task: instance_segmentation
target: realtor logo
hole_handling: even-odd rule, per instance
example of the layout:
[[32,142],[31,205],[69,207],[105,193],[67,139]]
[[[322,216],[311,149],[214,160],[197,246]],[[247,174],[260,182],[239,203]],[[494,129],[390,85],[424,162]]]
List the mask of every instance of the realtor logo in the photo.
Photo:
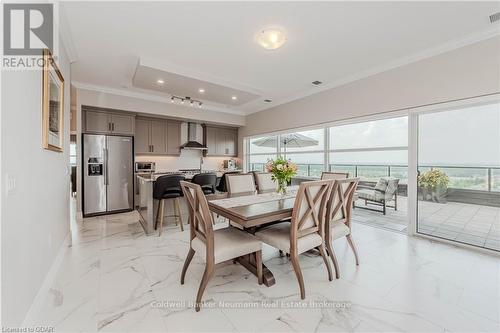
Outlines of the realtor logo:
[[42,50],[47,48],[53,51],[53,4],[45,3],[25,4],[3,4],[3,10],[4,34],[3,38],[4,42],[4,55],[16,56],[33,55],[41,55]]

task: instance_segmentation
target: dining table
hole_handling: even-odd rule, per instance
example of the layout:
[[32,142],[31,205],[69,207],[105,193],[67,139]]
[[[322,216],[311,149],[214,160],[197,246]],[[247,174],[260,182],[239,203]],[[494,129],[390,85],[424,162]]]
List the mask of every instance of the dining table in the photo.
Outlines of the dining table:
[[[229,220],[234,224],[236,224],[243,230],[253,234],[259,228],[274,222],[286,221],[291,219],[295,200],[299,187],[299,185],[288,186],[285,194],[280,194],[273,192],[260,194],[256,193],[249,195],[234,195],[230,196],[226,193],[211,195],[207,196],[208,203],[210,211]],[[257,269],[255,263],[255,258],[250,255],[245,255],[234,260],[257,276]],[[269,287],[275,284],[275,280],[274,276],[267,266],[263,264],[263,284]],[[346,219],[350,219],[349,215]],[[356,200],[356,194],[354,200]]]
[[[243,230],[253,234],[258,228],[270,223],[285,220],[291,218],[295,199],[299,186],[289,186],[285,195],[274,192],[270,193],[246,195],[241,196],[237,195],[229,196],[226,194],[207,197],[210,210],[214,213],[224,217],[236,224],[240,226]],[[236,259],[236,261],[256,276],[257,270],[255,264],[255,259],[250,254]],[[271,271],[263,264],[263,281],[266,286],[269,287],[275,284],[275,279]]]

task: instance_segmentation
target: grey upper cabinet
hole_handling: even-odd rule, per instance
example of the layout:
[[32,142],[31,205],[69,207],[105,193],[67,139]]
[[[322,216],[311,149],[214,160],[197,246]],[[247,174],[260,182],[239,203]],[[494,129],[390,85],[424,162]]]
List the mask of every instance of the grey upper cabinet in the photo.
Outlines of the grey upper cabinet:
[[181,123],[176,121],[172,121],[168,120],[167,123],[167,154],[172,155],[180,155],[181,135]]
[[134,142],[135,152],[137,154],[149,153],[151,152],[149,132],[150,122],[149,120],[141,119],[136,119],[135,128],[136,132],[135,133],[135,138]]
[[135,150],[136,154],[174,155],[180,155],[180,122],[172,121],[168,121],[164,119],[146,118],[137,118],[135,126]]
[[111,131],[117,134],[121,134],[134,135],[134,128],[135,118],[134,116],[117,114],[110,114]]
[[105,112],[91,111],[85,111],[85,132],[95,133],[112,134],[130,135],[134,135],[135,115],[118,114]]
[[217,150],[216,148],[217,142],[216,137],[217,133],[217,129],[213,127],[206,127],[204,128],[205,134],[205,144],[207,147],[206,155],[209,156],[213,156],[217,154]]
[[85,130],[88,132],[107,133],[111,131],[109,119],[109,115],[106,113],[99,112],[87,111],[85,115]]
[[208,149],[207,148],[206,156],[223,156],[232,157],[237,156],[237,150],[238,134],[237,129],[215,127],[209,126],[205,126],[205,143]]
[[150,133],[150,137],[151,149],[153,153],[164,154],[167,152],[167,147],[166,126],[166,122],[163,120],[155,119],[151,121]]

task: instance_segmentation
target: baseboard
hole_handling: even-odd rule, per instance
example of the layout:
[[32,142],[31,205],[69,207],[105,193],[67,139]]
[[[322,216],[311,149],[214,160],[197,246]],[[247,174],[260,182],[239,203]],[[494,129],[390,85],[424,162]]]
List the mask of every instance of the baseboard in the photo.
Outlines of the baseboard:
[[71,234],[69,231],[62,244],[59,249],[58,253],[47,274],[28,311],[22,324],[22,327],[29,327],[37,325],[38,323],[33,322],[35,319],[37,314],[41,311],[45,298],[48,294],[58,271],[62,263],[65,254],[67,249],[70,244],[71,238]]

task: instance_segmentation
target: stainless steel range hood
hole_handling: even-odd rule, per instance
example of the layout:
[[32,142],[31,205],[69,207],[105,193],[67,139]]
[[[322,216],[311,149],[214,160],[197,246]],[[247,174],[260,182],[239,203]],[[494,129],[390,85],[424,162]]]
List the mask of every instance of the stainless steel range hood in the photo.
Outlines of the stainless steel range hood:
[[180,149],[186,149],[203,150],[207,150],[207,147],[201,143],[200,144],[197,140],[197,125],[198,124],[189,122],[188,125],[188,141],[180,147],[182,148]]

